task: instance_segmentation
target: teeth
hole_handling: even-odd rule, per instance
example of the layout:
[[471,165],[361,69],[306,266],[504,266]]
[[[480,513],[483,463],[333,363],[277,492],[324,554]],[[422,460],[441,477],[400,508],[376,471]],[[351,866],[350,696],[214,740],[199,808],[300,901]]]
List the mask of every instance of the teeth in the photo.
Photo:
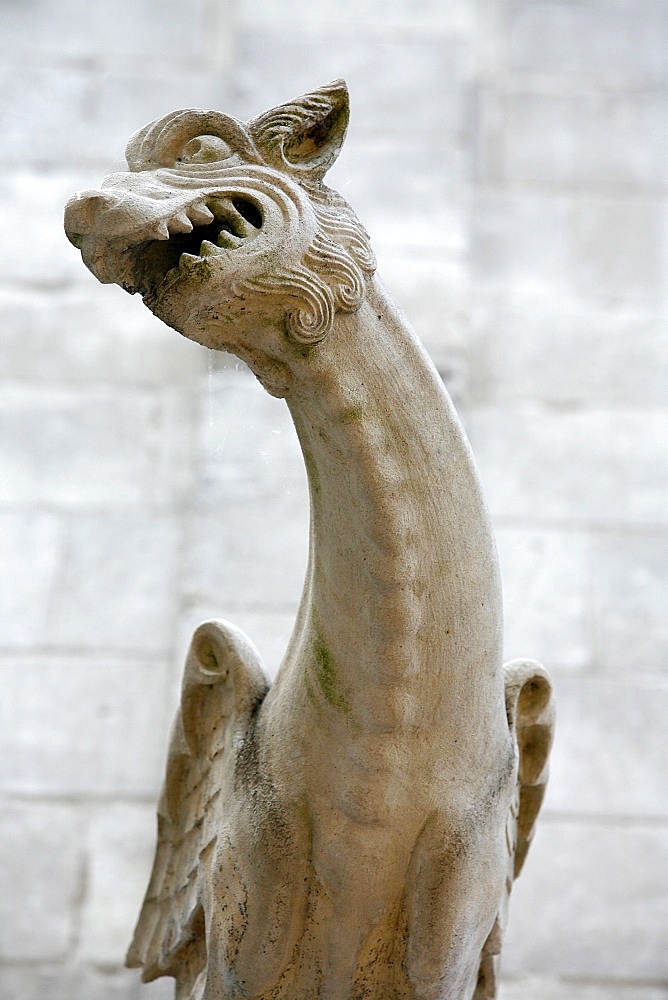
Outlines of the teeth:
[[162,220],[156,224],[154,228],[153,233],[156,239],[163,240],[169,240],[170,234],[167,224],[166,220]]
[[195,225],[206,225],[214,220],[214,215],[203,203],[190,205],[187,210],[189,217]]
[[201,244],[199,253],[201,257],[219,254],[219,247],[218,247],[210,241],[204,239]]
[[227,249],[235,249],[243,242],[242,239],[225,230],[222,230],[217,239],[218,246]]
[[181,254],[179,261],[179,266],[185,264],[192,264],[198,262],[200,258],[198,256],[185,252]]
[[171,233],[190,233],[193,228],[193,224],[186,214],[183,212],[176,215],[168,221],[168,228]]
[[254,230],[250,225],[242,216],[234,206],[230,199],[215,199],[210,202],[214,210],[216,217],[219,221],[225,221],[233,232],[234,236],[239,238],[248,237]]

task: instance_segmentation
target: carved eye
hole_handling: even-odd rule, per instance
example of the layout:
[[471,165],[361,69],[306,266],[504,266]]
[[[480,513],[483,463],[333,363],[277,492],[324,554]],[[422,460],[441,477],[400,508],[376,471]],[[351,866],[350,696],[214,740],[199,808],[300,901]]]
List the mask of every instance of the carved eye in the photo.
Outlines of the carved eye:
[[232,155],[232,151],[229,146],[222,138],[212,135],[201,135],[192,139],[184,145],[177,159],[176,163],[210,163],[225,159]]

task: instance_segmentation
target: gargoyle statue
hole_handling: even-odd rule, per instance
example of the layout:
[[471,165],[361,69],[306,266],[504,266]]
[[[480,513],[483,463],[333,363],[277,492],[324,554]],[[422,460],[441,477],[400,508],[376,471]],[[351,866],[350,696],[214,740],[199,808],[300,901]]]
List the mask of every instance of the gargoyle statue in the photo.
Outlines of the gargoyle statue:
[[182,110],[167,115],[133,135],[127,147],[128,171],[111,174],[100,189],[75,194],[66,207],[66,233],[98,280],[118,283],[181,334],[211,348],[229,350],[246,362],[269,393],[285,398],[298,433],[308,475],[311,509],[309,563],[295,628],[276,681],[269,687],[256,648],[240,630],[221,620],[197,628],[189,651],[160,804],[156,861],[127,962],[142,967],[144,980],[173,975],[179,1000],[418,1000],[468,1000],[494,997],[507,896],[524,859],[544,790],[553,719],[550,683],[541,666],[528,660],[502,666],[500,589],[494,543],[470,448],[441,381],[412,331],[378,282],[367,234],[346,201],[322,183],[344,140],[349,114],[347,87],[339,81],[243,123],[216,111]]

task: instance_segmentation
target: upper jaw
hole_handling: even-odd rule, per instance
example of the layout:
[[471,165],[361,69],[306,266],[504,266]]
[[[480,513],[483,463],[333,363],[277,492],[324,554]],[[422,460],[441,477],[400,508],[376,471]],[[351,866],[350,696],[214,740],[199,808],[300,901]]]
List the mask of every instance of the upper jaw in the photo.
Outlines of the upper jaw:
[[156,201],[139,198],[132,192],[116,193],[113,188],[74,195],[66,207],[65,226],[69,240],[81,250],[84,261],[100,281],[119,284],[130,292],[136,292],[153,297],[170,273],[180,266],[236,249],[259,234],[263,223],[263,214],[259,202],[244,195],[225,193],[211,193],[185,202],[183,198]]

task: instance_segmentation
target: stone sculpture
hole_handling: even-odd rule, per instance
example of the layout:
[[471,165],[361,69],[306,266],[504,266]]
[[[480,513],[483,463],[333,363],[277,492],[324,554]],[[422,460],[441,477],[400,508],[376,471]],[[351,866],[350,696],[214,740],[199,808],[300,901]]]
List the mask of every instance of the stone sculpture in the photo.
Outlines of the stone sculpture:
[[186,337],[243,358],[270,394],[286,398],[302,446],[311,496],[310,554],[300,611],[279,675],[269,687],[256,648],[240,630],[221,620],[197,628],[189,651],[161,800],[155,865],[127,961],[148,979],[173,975],[179,1000],[405,998],[467,1000],[493,997],[508,893],[524,859],[544,790],[553,718],[550,684],[541,666],[528,660],[501,665],[501,602],[495,548],[470,449],[442,383],[409,326],[378,282],[368,237],[350,207],[322,181],[343,143],[348,120],[348,91],[341,80],[245,123],[213,111],[186,110],[167,115],[138,132],[126,147],[129,171],[111,174],[100,190],[77,193],[66,208],[66,233],[96,277],[141,294],[150,310]]

